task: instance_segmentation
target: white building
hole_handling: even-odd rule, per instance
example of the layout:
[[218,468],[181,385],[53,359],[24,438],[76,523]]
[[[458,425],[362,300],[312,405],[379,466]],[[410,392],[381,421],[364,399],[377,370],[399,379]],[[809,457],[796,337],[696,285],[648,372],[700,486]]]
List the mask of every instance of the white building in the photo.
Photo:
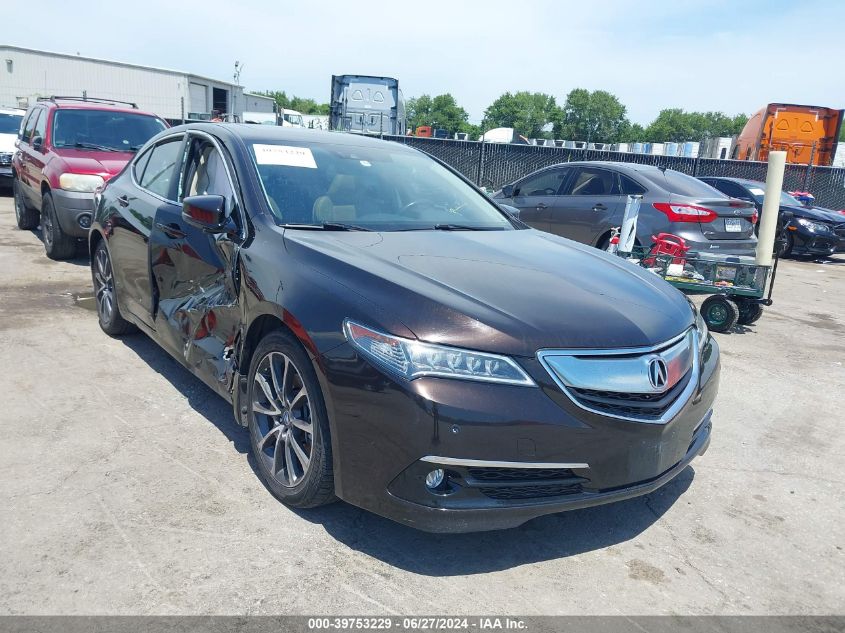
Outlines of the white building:
[[273,112],[273,99],[258,95],[244,94],[242,87],[230,82],[212,79],[180,71],[149,67],[133,64],[23,48],[15,46],[0,45],[0,105],[26,107],[38,98],[56,95],[105,98],[134,103],[142,110],[149,111],[173,122],[186,118],[209,118],[213,112],[239,115],[245,110]]

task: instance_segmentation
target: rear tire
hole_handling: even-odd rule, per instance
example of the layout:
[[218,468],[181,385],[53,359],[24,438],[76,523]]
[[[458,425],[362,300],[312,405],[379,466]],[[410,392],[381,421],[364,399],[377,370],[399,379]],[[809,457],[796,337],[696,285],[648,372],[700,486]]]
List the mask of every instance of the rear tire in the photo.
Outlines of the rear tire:
[[91,262],[92,280],[94,288],[98,318],[101,329],[107,334],[114,337],[134,331],[135,326],[123,318],[118,305],[114,281],[114,274],[107,247],[104,241],[100,241],[95,250]]
[[15,177],[12,184],[15,210],[16,222],[17,227],[22,230],[31,230],[37,228],[39,221],[39,212],[27,204],[20,184],[17,178]]
[[320,385],[310,359],[298,341],[289,334],[279,330],[270,333],[262,339],[253,355],[248,377],[248,424],[252,449],[260,476],[273,495],[285,504],[297,508],[312,508],[335,501],[331,438],[326,409]]
[[743,325],[751,325],[761,318],[763,311],[763,306],[759,303],[755,301],[745,299],[743,300],[737,301],[739,311],[738,324]]
[[63,232],[58,221],[53,200],[51,194],[48,192],[43,195],[42,206],[42,234],[46,253],[49,258],[55,260],[67,260],[76,254],[76,240]]
[[739,308],[734,301],[726,297],[719,295],[714,295],[705,300],[702,305],[700,312],[710,331],[722,333],[727,332],[734,328],[738,322],[739,314]]

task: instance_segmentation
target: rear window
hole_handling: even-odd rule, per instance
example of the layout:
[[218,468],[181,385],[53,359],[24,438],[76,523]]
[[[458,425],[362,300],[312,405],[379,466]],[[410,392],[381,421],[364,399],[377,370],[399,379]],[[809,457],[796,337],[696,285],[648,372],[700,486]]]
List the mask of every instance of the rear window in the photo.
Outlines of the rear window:
[[19,115],[4,113],[0,113],[0,134],[18,134],[21,124],[23,116]]
[[659,187],[673,194],[690,197],[705,198],[723,198],[727,197],[720,191],[696,178],[687,175],[677,171],[667,169],[663,172],[656,170],[643,171],[639,174]]
[[165,129],[165,125],[161,120],[148,115],[100,110],[60,110],[55,113],[52,135],[52,143],[56,148],[69,147],[117,151],[136,151],[154,135]]

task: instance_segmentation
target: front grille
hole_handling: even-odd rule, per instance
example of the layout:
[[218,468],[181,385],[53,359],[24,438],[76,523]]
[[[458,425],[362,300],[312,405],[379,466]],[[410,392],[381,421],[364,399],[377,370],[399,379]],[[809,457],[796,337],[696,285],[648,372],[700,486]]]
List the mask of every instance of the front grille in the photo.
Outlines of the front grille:
[[12,159],[12,153],[0,153],[0,166],[6,166],[11,165]]
[[471,467],[466,470],[465,482],[468,487],[473,487],[486,496],[493,499],[508,500],[552,497],[564,495],[579,494],[582,490],[582,485],[589,480],[578,476],[570,469],[560,469],[544,468],[540,469],[489,467]]
[[671,389],[661,394],[636,393],[603,391],[568,387],[569,392],[582,406],[609,414],[648,419],[658,419],[670,408],[686,387],[690,379],[692,371],[688,371]]
[[490,482],[522,482],[563,479],[575,476],[573,471],[568,469],[542,469],[512,468],[486,467],[472,467],[468,469],[468,475],[474,479],[479,481]]
[[565,495],[577,494],[582,491],[582,486],[578,484],[564,485],[566,484],[558,484],[556,485],[535,485],[513,486],[504,486],[492,488],[485,488],[480,490],[484,495],[490,498],[502,500],[510,500],[553,497]]

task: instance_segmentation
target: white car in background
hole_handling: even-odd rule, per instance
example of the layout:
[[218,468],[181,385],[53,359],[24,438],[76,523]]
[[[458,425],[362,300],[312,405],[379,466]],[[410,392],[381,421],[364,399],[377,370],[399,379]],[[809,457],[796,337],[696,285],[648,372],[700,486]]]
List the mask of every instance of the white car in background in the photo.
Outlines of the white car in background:
[[12,157],[16,150],[15,144],[25,112],[25,110],[14,108],[0,108],[0,186],[5,187],[10,187],[12,182]]
[[284,127],[304,127],[303,116],[301,113],[295,110],[284,108],[282,114],[282,118],[281,125]]

